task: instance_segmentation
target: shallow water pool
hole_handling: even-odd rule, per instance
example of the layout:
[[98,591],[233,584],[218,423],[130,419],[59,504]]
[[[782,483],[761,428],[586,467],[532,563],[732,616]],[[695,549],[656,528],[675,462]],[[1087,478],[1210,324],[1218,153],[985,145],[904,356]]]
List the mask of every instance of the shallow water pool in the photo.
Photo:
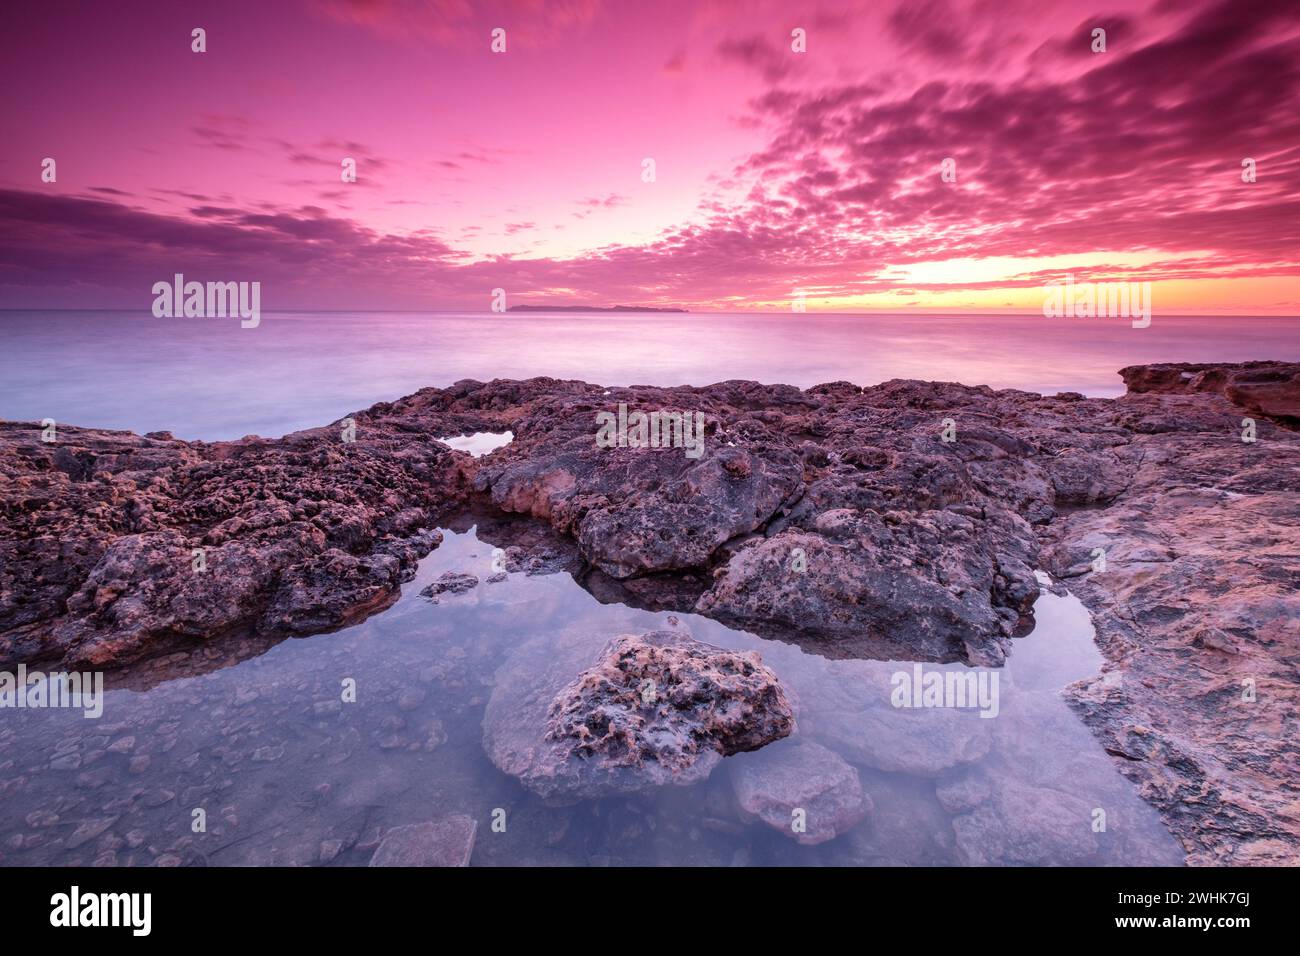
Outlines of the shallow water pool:
[[[491,584],[493,548],[474,533],[446,531],[444,544],[426,558],[396,604],[357,627],[304,639],[222,641],[113,675],[100,720],[67,710],[9,711],[0,727],[0,852],[4,865],[365,865],[386,829],[462,812],[480,821],[471,865],[1178,864],[1183,856],[1162,825],[1059,696],[1060,688],[1100,667],[1087,614],[1077,600],[1044,592],[1037,601],[1035,631],[1017,641],[1007,666],[998,671],[996,717],[981,717],[979,708],[897,708],[889,698],[911,662],[832,661],[689,614],[670,615],[599,602],[566,574],[513,574]],[[492,764],[482,748],[482,721],[500,669],[512,655],[547,655],[551,642],[588,642],[592,662],[611,637],[676,626],[713,645],[758,650],[784,684],[796,710],[797,733],[758,752],[727,757],[702,783],[550,807]],[[802,845],[789,830],[756,820],[738,805],[734,782],[739,770],[811,739],[854,767],[872,807],[860,824],[819,845]],[[476,574],[480,585],[434,604],[418,592],[448,570]],[[355,682],[356,702],[343,702],[347,681]],[[926,672],[963,668],[925,664]]]

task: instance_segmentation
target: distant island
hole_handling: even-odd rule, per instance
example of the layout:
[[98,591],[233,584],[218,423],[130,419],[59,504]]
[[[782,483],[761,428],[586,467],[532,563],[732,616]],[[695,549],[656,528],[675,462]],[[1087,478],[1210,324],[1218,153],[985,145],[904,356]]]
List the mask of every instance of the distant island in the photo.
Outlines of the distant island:
[[619,305],[611,307],[576,306],[524,305],[513,305],[506,310],[512,312],[609,312],[622,312],[687,313],[688,310],[680,308],[661,308],[642,306],[629,306]]

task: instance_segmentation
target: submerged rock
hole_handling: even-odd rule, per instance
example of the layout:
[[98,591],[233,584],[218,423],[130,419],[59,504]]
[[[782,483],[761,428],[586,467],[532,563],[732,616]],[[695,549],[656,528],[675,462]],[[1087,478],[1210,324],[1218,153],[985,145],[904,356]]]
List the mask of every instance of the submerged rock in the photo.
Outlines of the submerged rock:
[[910,666],[871,661],[830,661],[814,683],[816,693],[801,694],[803,706],[800,717],[805,729],[854,763],[881,771],[902,773],[925,778],[938,777],[950,768],[982,760],[991,749],[995,721],[980,717],[979,710],[942,707],[903,708],[893,706],[893,675],[899,671],[910,672]]
[[440,596],[446,594],[457,595],[465,593],[478,586],[480,578],[471,574],[449,571],[444,573],[436,580],[421,591],[421,595],[437,603]]
[[877,707],[866,707],[858,710],[846,710],[816,718],[815,724],[820,734],[850,758],[866,766],[885,771],[906,773],[922,777],[936,777],[952,767],[981,760],[988,752],[991,741],[991,724],[976,713],[945,708],[906,710],[893,710]]
[[474,846],[478,822],[470,817],[458,814],[445,817],[435,821],[398,827],[388,830],[370,860],[369,867],[468,867]]
[[871,798],[863,791],[857,771],[835,753],[814,742],[795,738],[785,744],[774,746],[740,760],[732,766],[731,777],[741,813],[752,819],[760,820],[802,844],[813,845],[827,842],[858,825],[872,810]]
[[579,799],[670,784],[687,785],[706,779],[723,756],[756,749],[788,735],[794,728],[793,712],[775,675],[763,665],[758,653],[728,651],[698,642],[681,631],[657,631],[638,636],[625,635],[609,642],[593,664],[579,673],[582,643],[532,642],[501,669],[484,718],[484,747],[495,764],[541,796],[557,800]]
[[1060,865],[1096,865],[1100,846],[1098,835],[1093,830],[1093,808],[1083,799],[1062,791],[1009,780],[985,791],[954,787],[939,790],[939,799],[948,809],[969,809],[953,819],[958,859],[965,865],[978,866],[1016,865],[1029,866]]

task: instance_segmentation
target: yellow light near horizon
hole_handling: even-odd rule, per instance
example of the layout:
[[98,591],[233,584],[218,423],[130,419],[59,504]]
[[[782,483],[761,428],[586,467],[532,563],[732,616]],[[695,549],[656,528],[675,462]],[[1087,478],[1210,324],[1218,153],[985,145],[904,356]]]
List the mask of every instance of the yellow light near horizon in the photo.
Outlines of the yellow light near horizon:
[[947,284],[958,286],[996,282],[1012,285],[1028,282],[1038,285],[1032,277],[1039,273],[1082,273],[1076,277],[1081,280],[1088,271],[1105,268],[1107,273],[1122,269],[1131,281],[1142,281],[1140,270],[1154,262],[1201,259],[1204,253],[1187,253],[1175,256],[1164,253],[1136,254],[1103,250],[1081,255],[1026,257],[995,257],[937,260],[891,267],[885,271],[884,277],[901,285],[912,283],[924,285]]
[[[1211,278],[1158,281],[1152,283],[1152,305],[1154,314],[1300,315],[1300,277],[1280,276],[1274,277]],[[905,287],[883,292],[841,297],[809,296],[807,306],[808,312],[873,311],[901,312],[916,311],[938,311],[962,313],[1041,312],[1044,301],[1044,288],[1038,285],[993,288],[909,289]],[[772,311],[789,311],[789,303],[771,302]]]

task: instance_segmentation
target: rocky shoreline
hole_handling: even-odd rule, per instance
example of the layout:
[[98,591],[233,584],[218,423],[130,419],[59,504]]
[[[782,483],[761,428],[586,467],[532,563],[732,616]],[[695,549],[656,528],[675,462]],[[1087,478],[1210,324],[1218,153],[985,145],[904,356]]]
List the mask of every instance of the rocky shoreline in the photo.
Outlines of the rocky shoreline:
[[[346,626],[390,605],[447,523],[469,510],[530,516],[551,528],[551,539],[503,550],[509,569],[570,570],[594,595],[646,607],[691,610],[831,658],[875,658],[1000,665],[1029,625],[1038,568],[1063,581],[1091,610],[1106,663],[1100,675],[1067,688],[1067,699],[1180,840],[1191,863],[1294,863],[1300,860],[1300,757],[1295,742],[1300,565],[1300,365],[1147,365],[1121,371],[1130,394],[1108,400],[902,380],[865,389],[839,381],[805,390],[732,381],[701,388],[611,388],[554,379],[458,383],[374,406],[327,426],[278,438],[206,443],[58,425],[50,442],[38,423],[0,422],[0,663],[110,668],[225,636],[308,634]],[[706,454],[692,459],[677,448],[603,448],[595,443],[596,415],[623,403],[634,409],[703,413]],[[510,431],[515,441],[480,459],[447,448],[436,436]],[[863,800],[846,777],[824,798],[850,820]],[[754,777],[744,789],[756,817],[786,812]],[[692,750],[683,765],[711,766],[731,744]],[[755,744],[783,736],[778,720]],[[592,688],[570,687],[578,703]]]

